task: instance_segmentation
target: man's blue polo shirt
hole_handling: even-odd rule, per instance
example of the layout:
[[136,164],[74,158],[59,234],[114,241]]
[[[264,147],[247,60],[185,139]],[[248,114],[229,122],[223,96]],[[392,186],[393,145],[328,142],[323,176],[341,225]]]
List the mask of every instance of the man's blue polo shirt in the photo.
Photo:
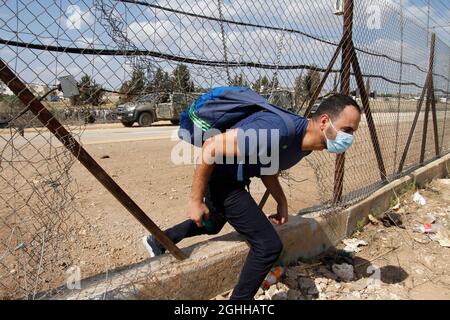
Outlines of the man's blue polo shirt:
[[[296,164],[304,157],[308,155],[311,151],[301,151],[302,140],[307,128],[308,120],[302,116],[286,113],[293,121],[295,128],[295,136],[289,144],[288,130],[282,118],[276,114],[265,110],[254,113],[235,124],[232,128],[239,128],[238,135],[238,142],[239,150],[243,153],[242,158],[238,159],[234,158],[234,165],[224,161],[223,164],[216,164],[212,176],[214,178],[231,178],[240,181],[248,181],[250,177],[259,177],[262,175],[273,174],[281,170],[285,170],[290,168]],[[276,168],[276,172],[271,172]]]

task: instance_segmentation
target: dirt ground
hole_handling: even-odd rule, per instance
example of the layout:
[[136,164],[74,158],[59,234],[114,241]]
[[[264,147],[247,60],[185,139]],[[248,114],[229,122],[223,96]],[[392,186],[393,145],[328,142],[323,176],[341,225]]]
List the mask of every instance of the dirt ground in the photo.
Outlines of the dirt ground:
[[[170,160],[170,151],[175,142],[164,140],[152,140],[121,143],[91,145],[85,146],[88,151],[147,214],[163,230],[187,219],[185,208],[190,192],[194,165],[174,165]],[[100,272],[146,259],[148,255],[141,242],[141,238],[148,233],[118,202],[113,196],[90,175],[80,164],[76,164],[72,171],[75,175],[79,190],[76,195],[76,201],[79,211],[87,220],[79,219],[78,251],[73,253],[78,260],[85,276]],[[296,169],[291,171],[291,180],[282,179],[282,183],[287,195],[291,212],[317,204],[319,200],[313,170],[304,162],[298,165]],[[251,183],[250,191],[258,202],[265,190],[258,178]],[[182,248],[212,237],[207,235],[183,240],[179,245]],[[267,215],[275,212],[276,206],[273,199],[269,199],[264,207]],[[219,236],[235,230],[227,223]],[[134,156],[124,158],[125,153]],[[100,159],[106,154],[110,158]],[[300,189],[304,192],[293,192]]]
[[[450,179],[435,179],[418,192],[427,200],[424,206],[413,201],[414,189],[399,196],[399,208],[394,206],[388,213],[397,212],[402,222],[396,221],[397,226],[403,225],[405,229],[395,226],[385,227],[380,220],[385,213],[378,215],[373,222],[357,230],[351,238],[366,241],[367,245],[359,247],[360,251],[351,256],[344,250],[345,245],[341,243],[335,248],[312,260],[300,261],[294,265],[287,266],[281,282],[274,284],[267,290],[259,289],[257,296],[257,300],[283,299],[306,300],[333,300],[426,299],[450,299],[450,247],[441,246],[439,242],[431,240],[429,235],[414,231],[415,225],[435,219],[435,224],[440,224],[448,237],[450,233]],[[345,278],[333,269],[333,265],[345,263],[353,267],[353,278]],[[214,299],[226,299],[231,293],[227,292]]]

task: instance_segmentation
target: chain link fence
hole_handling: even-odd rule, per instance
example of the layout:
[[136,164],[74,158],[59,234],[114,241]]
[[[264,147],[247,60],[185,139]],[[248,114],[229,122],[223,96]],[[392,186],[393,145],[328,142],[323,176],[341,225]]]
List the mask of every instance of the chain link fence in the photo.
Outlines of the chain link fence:
[[[283,176],[287,182],[289,196],[311,187],[316,198],[315,209],[338,208],[362,199],[384,184],[403,175],[417,167],[449,152],[448,98],[450,70],[450,53],[448,33],[416,20],[417,8],[408,3],[382,0],[352,1],[250,1],[246,0],[176,1],[93,0],[77,1],[59,0],[51,1],[4,0],[0,4],[0,58],[26,85],[52,114],[79,140],[88,124],[94,122],[122,122],[126,127],[131,124],[117,118],[117,110],[142,100],[173,106],[180,95],[184,106],[194,96],[216,86],[232,85],[249,86],[277,104],[301,115],[309,115],[320,100],[335,91],[353,95],[365,111],[354,145],[344,156],[338,158],[325,152],[316,152],[305,158],[317,181],[301,180],[302,174],[295,171]],[[63,285],[69,268],[78,260],[80,232],[99,232],[99,226],[83,216],[78,208],[79,190],[73,175],[77,158],[67,145],[63,146],[9,88],[9,83],[0,82],[0,198],[4,204],[0,210],[0,298],[48,298],[55,294],[54,289]],[[108,239],[100,239],[98,256],[84,263],[102,265],[107,272],[110,267],[107,257]],[[431,6],[433,24],[449,22],[449,8],[445,2]],[[69,96],[63,91],[61,77],[73,76],[80,94]],[[156,114],[139,120],[143,125],[158,119]],[[176,110],[171,108],[168,118],[175,122]]]

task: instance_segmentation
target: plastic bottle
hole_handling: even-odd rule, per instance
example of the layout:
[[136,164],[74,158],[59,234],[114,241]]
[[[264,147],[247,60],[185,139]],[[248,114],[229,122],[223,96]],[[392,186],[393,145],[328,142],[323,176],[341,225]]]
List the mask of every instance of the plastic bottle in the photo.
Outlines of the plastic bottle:
[[439,224],[422,224],[417,226],[416,226],[415,230],[420,233],[436,233],[439,228],[441,228],[441,225]]
[[281,278],[284,272],[284,268],[280,266],[279,266],[272,268],[272,269],[265,280],[264,280],[262,285],[263,289],[267,290],[270,286],[278,282]]

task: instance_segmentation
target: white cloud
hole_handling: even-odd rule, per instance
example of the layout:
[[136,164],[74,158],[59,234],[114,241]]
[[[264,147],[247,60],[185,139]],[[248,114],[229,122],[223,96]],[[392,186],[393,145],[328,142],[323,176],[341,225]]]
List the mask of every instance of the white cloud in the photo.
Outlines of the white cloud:
[[[209,60],[224,60],[222,37],[219,23],[200,19],[172,14],[161,14],[161,10],[148,9],[143,20],[132,22],[127,29],[127,36],[138,48]],[[226,29],[227,51],[229,60],[239,62],[257,62],[267,64],[281,64],[285,65],[304,64],[314,64],[322,67],[326,66],[336,47],[300,35],[286,32],[227,24]],[[267,5],[261,1],[253,2],[246,0],[240,0],[227,3],[224,14],[230,16],[231,11],[235,15],[232,19],[262,24],[282,26],[282,14],[293,18],[299,11],[305,16],[312,13],[305,2],[297,2],[305,9],[295,12],[291,12],[295,6],[290,8],[290,2],[286,5],[274,3],[269,6],[275,6],[283,12],[268,12],[263,10]],[[158,4],[186,11],[213,16],[218,16],[218,11],[214,11],[215,3],[202,1],[193,4],[172,2],[169,4],[160,2]],[[251,69],[246,68],[246,73],[250,72],[255,76],[263,74],[271,75],[275,70]],[[201,77],[205,78],[213,74],[213,70],[200,71],[208,67],[194,66],[191,71],[199,71]],[[301,70],[282,71],[287,78],[299,74]],[[278,47],[282,37],[283,45],[281,49],[280,61],[278,61]],[[317,2],[310,1],[309,5],[317,11],[321,11],[317,6]],[[319,0],[322,8],[330,6],[327,0]],[[322,14],[328,15],[330,10],[322,10]],[[275,14],[279,14],[277,21],[272,20]],[[283,26],[287,28],[293,27],[287,23]],[[263,16],[272,17],[271,19],[262,19]],[[331,14],[334,20],[339,18]],[[298,21],[302,21],[302,17],[297,17]],[[244,13],[250,17],[243,17]]]
[[77,5],[69,5],[67,8],[65,13],[67,17],[63,20],[65,20],[65,25],[67,29],[72,29],[79,30],[83,28],[85,24],[89,25],[93,23],[94,19],[93,15],[90,13],[89,9],[85,10],[83,10]]
[[[168,0],[161,0],[157,2],[157,5],[164,7],[206,16],[213,17],[219,17],[219,10],[217,1],[200,0],[198,1],[184,1],[176,0],[178,1]],[[223,11],[223,17],[228,18],[233,17],[237,12],[235,8],[243,8],[239,3],[238,5],[236,0],[229,3],[223,3],[222,9]],[[167,16],[160,10],[156,10],[156,12],[165,16]],[[149,12],[153,14],[155,9],[149,8]],[[256,2],[254,5],[255,6],[259,5]]]

